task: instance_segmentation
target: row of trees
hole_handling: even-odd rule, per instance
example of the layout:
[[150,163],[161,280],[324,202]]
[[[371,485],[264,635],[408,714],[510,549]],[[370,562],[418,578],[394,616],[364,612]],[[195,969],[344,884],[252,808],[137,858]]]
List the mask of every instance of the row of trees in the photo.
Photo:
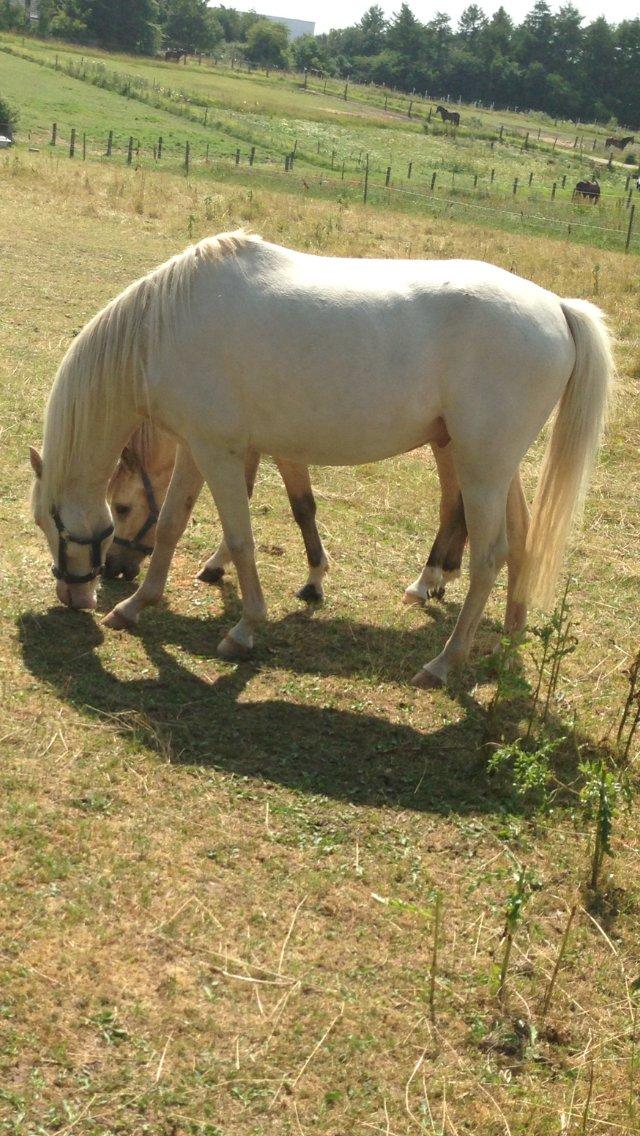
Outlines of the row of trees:
[[640,128],[640,19],[626,20],[615,27],[602,17],[583,27],[584,19],[576,7],[568,1],[554,14],[546,0],[537,0],[521,24],[516,26],[502,6],[489,18],[475,2],[464,10],[455,30],[446,15],[437,12],[429,23],[420,23],[405,2],[389,22],[378,5],[371,6],[356,25],[315,37],[304,37],[293,45],[298,67],[318,68],[365,82],[372,81],[409,91],[426,92],[490,104],[540,109],[557,116],[606,121],[612,118]]
[[[227,48],[258,65],[314,70],[363,82],[374,82],[406,90],[491,104],[541,109],[553,115],[601,121],[615,120],[640,129],[640,19],[625,20],[616,27],[601,17],[586,26],[579,10],[568,1],[554,14],[546,0],[537,0],[521,24],[516,25],[502,6],[489,18],[475,2],[467,6],[454,30],[447,15],[437,12],[427,24],[417,20],[406,2],[389,21],[378,4],[370,7],[356,25],[316,37],[306,36],[289,45],[286,29],[259,16],[256,12],[241,13],[227,6],[208,7],[205,0],[39,0],[40,32],[114,49],[152,53],[164,47],[221,54]],[[0,27],[24,22],[24,0],[0,0]]]

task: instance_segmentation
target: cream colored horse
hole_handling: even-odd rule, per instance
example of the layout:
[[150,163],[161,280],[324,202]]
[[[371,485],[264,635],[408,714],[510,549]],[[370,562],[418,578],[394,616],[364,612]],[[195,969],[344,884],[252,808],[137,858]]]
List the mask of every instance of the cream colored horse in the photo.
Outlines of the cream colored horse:
[[[574,512],[586,483],[600,440],[613,373],[610,344],[600,311],[585,302],[561,299],[530,282],[483,262],[351,260],[304,255],[239,233],[202,241],[134,284],[93,319],[71,345],[57,375],[46,410],[43,459],[31,452],[36,479],[32,507],[53,554],[59,599],[74,608],[95,606],[95,581],[112,535],[106,488],[124,444],[145,416],[182,440],[156,536],[156,551],[170,545],[183,528],[201,475],[208,481],[237,572],[243,601],[243,616],[217,647],[224,658],[241,658],[251,650],[255,628],[267,614],[256,568],[243,459],[249,447],[301,464],[360,464],[409,451],[428,442],[451,443],[451,455],[460,486],[470,546],[470,586],[455,627],[443,650],[413,678],[418,686],[438,685],[466,658],[498,569],[507,560],[509,572],[506,625],[512,633],[524,627],[526,601],[550,602]],[[531,527],[518,475],[520,462],[555,406],[559,406],[535,497]]]

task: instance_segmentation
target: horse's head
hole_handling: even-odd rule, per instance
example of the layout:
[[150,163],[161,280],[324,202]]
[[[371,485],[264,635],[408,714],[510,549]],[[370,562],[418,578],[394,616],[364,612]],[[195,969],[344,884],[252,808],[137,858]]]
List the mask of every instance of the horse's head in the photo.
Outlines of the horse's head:
[[56,581],[56,593],[61,603],[75,609],[95,609],[97,581],[102,572],[106,555],[113,533],[111,515],[106,501],[87,506],[86,501],[75,501],[68,491],[58,500],[52,501],[46,485],[46,474],[41,457],[37,450],[30,448],[31,464],[36,477],[32,494],[32,508],[35,521],[44,533],[52,555],[52,571]]
[[152,553],[155,541],[155,530],[160,508],[166,494],[171,473],[171,465],[158,469],[151,465],[148,470],[131,450],[126,446],[108,489],[108,498],[112,509],[115,528],[114,540],[107,556],[105,575],[109,578],[115,578],[121,575],[127,580],[132,580],[138,575],[142,561]]

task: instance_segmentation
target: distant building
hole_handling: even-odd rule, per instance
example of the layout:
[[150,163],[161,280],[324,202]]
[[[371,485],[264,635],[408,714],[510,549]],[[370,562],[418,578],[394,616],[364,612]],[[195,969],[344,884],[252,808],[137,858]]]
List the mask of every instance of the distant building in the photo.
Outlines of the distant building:
[[288,29],[292,41],[304,35],[314,35],[315,23],[313,22],[274,16],[265,15],[264,18],[284,26]]

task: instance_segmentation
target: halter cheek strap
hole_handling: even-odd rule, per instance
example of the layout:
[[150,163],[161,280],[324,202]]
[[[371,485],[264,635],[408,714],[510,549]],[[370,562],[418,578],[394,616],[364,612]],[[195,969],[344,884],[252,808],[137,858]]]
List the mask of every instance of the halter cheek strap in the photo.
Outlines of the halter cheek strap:
[[[101,547],[104,540],[112,534],[114,530],[113,523],[95,537],[81,538],[75,537],[67,532],[60,516],[58,509],[54,508],[51,513],[59,535],[58,552],[58,565],[52,565],[52,573],[56,579],[72,584],[80,584],[90,582],[102,574],[103,567]],[[83,575],[76,575],[68,571],[67,562],[67,547],[69,543],[91,547],[91,571]]]
[[153,553],[153,546],[142,543],[144,537],[157,522],[159,517],[159,511],[151,482],[145,469],[141,465],[140,473],[146,496],[149,513],[144,523],[134,537],[129,539],[115,535],[113,543],[148,556]]

